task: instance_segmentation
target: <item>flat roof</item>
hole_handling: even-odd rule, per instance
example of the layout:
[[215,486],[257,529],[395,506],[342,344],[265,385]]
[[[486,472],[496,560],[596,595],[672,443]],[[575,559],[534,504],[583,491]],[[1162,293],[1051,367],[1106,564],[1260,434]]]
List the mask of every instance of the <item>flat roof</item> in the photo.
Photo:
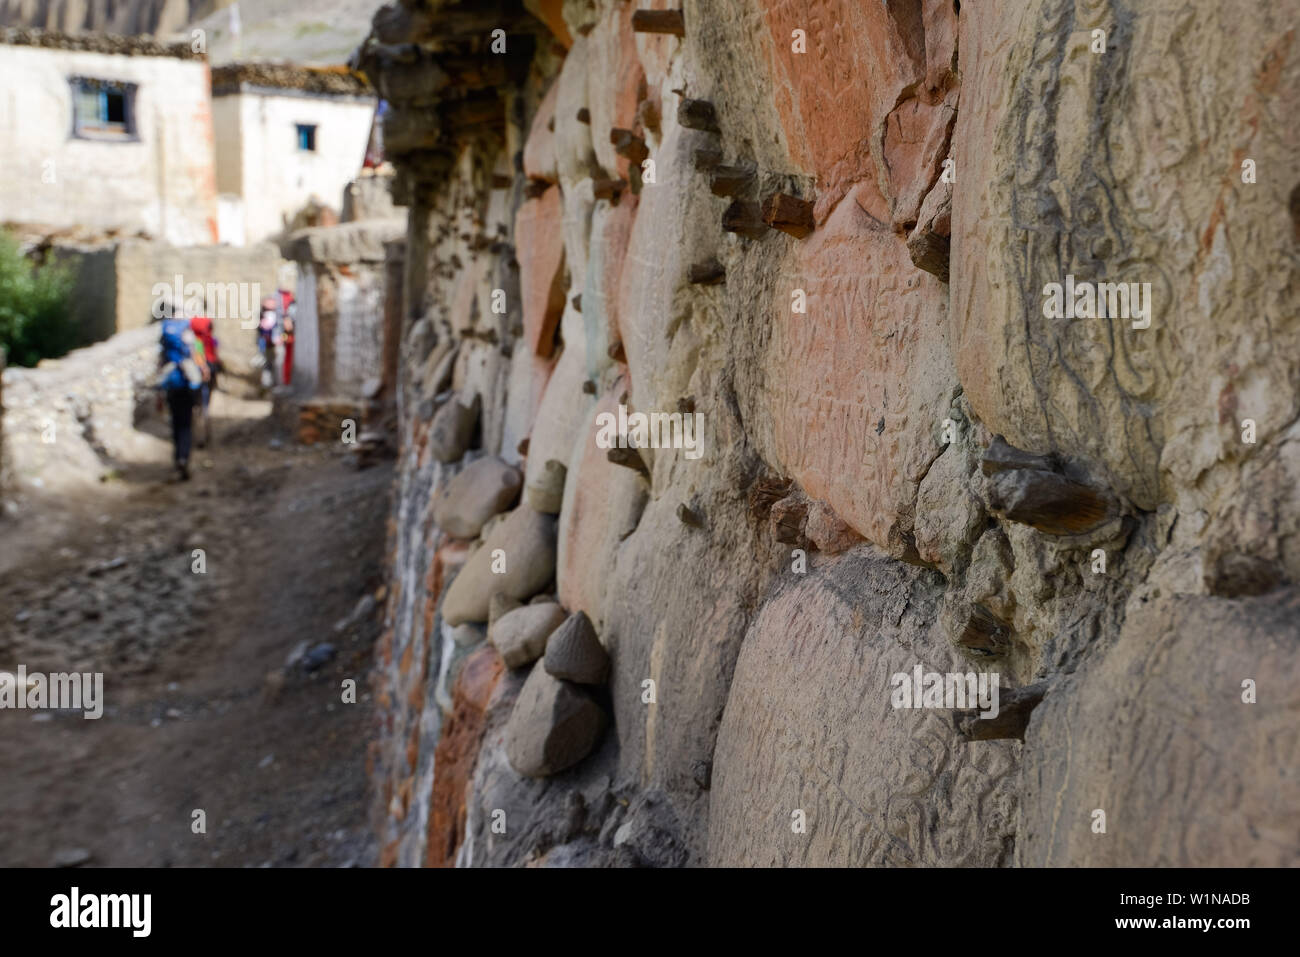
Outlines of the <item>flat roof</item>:
[[205,61],[207,53],[195,53],[189,43],[164,43],[148,36],[127,36],[98,33],[79,33],[71,34],[31,28],[8,27],[0,29],[0,45],[22,46],[117,55],[164,57]]
[[219,66],[212,69],[212,94],[216,96],[248,92],[269,92],[282,91],[325,95],[376,96],[364,75],[344,65],[317,67],[280,63],[248,62]]

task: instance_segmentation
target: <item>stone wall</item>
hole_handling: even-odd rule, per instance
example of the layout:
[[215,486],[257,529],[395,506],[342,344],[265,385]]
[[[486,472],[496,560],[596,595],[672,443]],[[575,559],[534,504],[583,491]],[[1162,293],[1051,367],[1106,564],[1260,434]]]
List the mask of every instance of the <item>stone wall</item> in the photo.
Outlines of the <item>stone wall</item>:
[[299,297],[295,342],[295,391],[296,395],[360,399],[376,382],[392,395],[400,333],[400,306],[391,299],[400,292],[404,253],[404,221],[388,218],[309,228],[293,233],[283,245],[285,255],[299,266]]
[[[1295,776],[1300,577],[1300,333],[1295,112],[1300,89],[1292,0],[1242,19],[1218,3],[1023,2],[686,0],[680,16],[607,0],[531,0],[481,13],[470,3],[386,5],[358,59],[391,108],[384,131],[397,200],[409,210],[399,387],[401,461],[392,531],[392,578],[376,683],[384,723],[370,755],[388,865],[1280,865],[1300,859],[1300,791]],[[899,681],[919,671],[979,675],[1000,687],[1000,717],[898,705]],[[611,450],[596,439],[622,412],[699,414],[703,444]],[[1090,283],[1136,283],[1134,298],[1100,317],[1053,312],[1053,282],[1084,310]],[[505,30],[506,52],[491,51],[491,30]]]
[[81,344],[97,343],[119,332],[137,329],[152,323],[154,306],[160,295],[171,302],[179,278],[182,289],[193,282],[203,285],[202,301],[208,299],[209,284],[219,287],[204,308],[213,321],[227,375],[223,388],[252,394],[258,386],[250,362],[257,351],[255,330],[261,299],[274,294],[283,280],[285,262],[276,246],[268,243],[244,247],[220,246],[178,246],[136,239],[121,240],[107,245],[69,244],[52,237],[54,255],[71,264],[76,276],[71,305]]
[[163,417],[152,410],[156,394],[152,387],[158,372],[158,326],[128,331],[60,358],[43,360],[34,368],[11,367],[3,372],[4,405],[0,419],[4,467],[8,480],[5,499],[15,512],[31,497],[75,494],[155,455],[170,442]]

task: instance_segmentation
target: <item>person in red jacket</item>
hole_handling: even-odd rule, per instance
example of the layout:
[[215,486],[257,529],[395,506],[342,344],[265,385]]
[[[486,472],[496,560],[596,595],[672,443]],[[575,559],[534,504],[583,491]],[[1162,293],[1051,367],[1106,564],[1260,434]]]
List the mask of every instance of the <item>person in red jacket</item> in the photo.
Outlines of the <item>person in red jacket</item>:
[[209,414],[209,408],[212,391],[217,388],[217,374],[220,369],[218,342],[213,333],[211,319],[207,317],[194,317],[189,320],[190,329],[202,350],[205,361],[204,379],[200,393],[200,432],[197,445],[201,448],[206,447],[211,439],[211,428]]
[[283,375],[282,380],[285,385],[291,385],[294,348],[294,321],[296,301],[292,293],[282,288],[279,292],[279,308],[281,319],[283,354]]

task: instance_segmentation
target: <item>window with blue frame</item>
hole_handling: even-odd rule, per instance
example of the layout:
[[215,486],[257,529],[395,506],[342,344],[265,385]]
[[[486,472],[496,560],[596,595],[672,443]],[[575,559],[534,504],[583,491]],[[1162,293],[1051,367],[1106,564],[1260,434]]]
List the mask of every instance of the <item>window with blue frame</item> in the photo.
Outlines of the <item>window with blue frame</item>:
[[316,134],[317,126],[306,124],[296,124],[297,142],[299,151],[305,151],[314,152],[316,149]]
[[135,84],[80,77],[71,78],[73,114],[73,135],[78,137],[111,140],[135,140],[137,132],[135,121]]

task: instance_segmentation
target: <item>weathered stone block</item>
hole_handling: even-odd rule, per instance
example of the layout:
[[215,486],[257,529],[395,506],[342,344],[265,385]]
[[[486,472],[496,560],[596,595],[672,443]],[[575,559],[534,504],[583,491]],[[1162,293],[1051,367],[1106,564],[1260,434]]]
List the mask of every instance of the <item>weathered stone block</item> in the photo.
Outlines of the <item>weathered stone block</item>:
[[599,685],[604,683],[608,674],[610,662],[609,656],[601,644],[589,619],[584,612],[578,611],[568,617],[560,627],[551,635],[547,643],[543,666],[554,677],[587,685]]
[[539,512],[556,515],[561,511],[567,470],[563,463],[553,459],[547,461],[543,467],[526,487],[525,496],[528,505]]
[[481,409],[481,398],[476,392],[469,404],[462,404],[458,396],[453,396],[436,412],[431,423],[428,443],[431,454],[437,462],[448,463],[460,460],[469,447],[479,422]]
[[551,601],[525,605],[508,612],[492,624],[489,630],[488,639],[497,649],[508,668],[518,668],[537,660],[547,648],[548,639],[555,630],[565,622],[565,613],[562,607]]
[[484,524],[493,516],[509,508],[518,497],[522,479],[518,470],[495,457],[485,457],[470,464],[447,483],[435,496],[433,507],[435,523],[452,537],[471,539],[476,538]]
[[[1091,656],[1074,676],[1054,689],[1034,712],[1025,740],[1025,790],[1017,830],[1017,861],[1021,866],[1276,867],[1295,863],[1295,835],[1300,832],[1300,781],[1295,774],[1297,741],[1294,716],[1300,707],[1300,656],[1294,651],[1300,592],[1290,588],[1257,598],[1230,600],[1194,595],[1133,596],[1121,635],[1103,654]],[[1105,813],[1105,834],[1093,832],[1097,809]],[[1244,701],[1246,680],[1257,690],[1255,704]]]
[[[1014,831],[1017,781],[1015,751],[1003,742],[969,744],[956,733],[950,711],[894,709],[890,675],[911,672],[918,663],[928,671],[967,671],[935,629],[936,607],[922,576],[930,574],[874,554],[852,553],[826,568],[785,579],[763,603],[746,636],[735,670],[714,753],[709,814],[709,864],[717,866],[942,866],[1007,864]],[[794,831],[795,811],[803,812],[804,832]]]
[[524,777],[541,777],[555,774],[578,763],[594,749],[607,723],[605,712],[580,686],[554,678],[542,666],[534,666],[518,697],[505,730],[505,749],[512,768]]
[[528,599],[546,586],[555,572],[555,519],[523,505],[513,511],[490,532],[483,544],[470,558],[447,590],[442,607],[442,616],[452,627],[467,621],[484,622],[488,621],[491,598],[499,592],[520,601]]

